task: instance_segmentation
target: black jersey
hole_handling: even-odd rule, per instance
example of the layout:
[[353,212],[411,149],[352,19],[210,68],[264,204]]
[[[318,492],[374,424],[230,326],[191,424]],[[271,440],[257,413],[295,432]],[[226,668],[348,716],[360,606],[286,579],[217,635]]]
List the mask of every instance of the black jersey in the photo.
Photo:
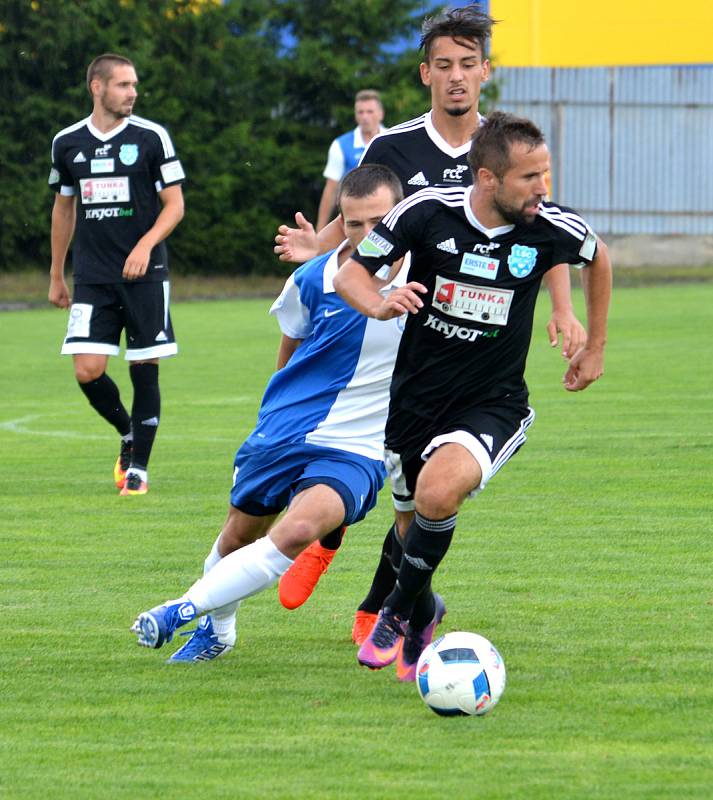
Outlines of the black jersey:
[[400,202],[362,242],[353,257],[372,273],[411,250],[409,279],[427,286],[423,309],[408,316],[393,375],[390,412],[386,430],[386,447],[406,455],[436,433],[449,431],[449,421],[470,407],[493,403],[515,394],[528,401],[524,375],[539,285],[545,272],[559,263],[582,264],[592,260],[596,251],[596,236],[575,211],[544,202],[532,224],[508,225],[488,230],[477,221],[469,204],[472,188],[426,189]]
[[[182,183],[185,176],[168,133],[163,127],[143,118],[130,116],[110,132],[102,133],[87,118],[59,132],[52,142],[52,167],[48,182],[58,194],[77,197],[76,226],[73,247],[73,277],[75,283],[95,284],[123,282],[122,271],[126,258],[138,241],[154,224],[161,210],[158,193],[166,187]],[[158,281],[166,279],[168,271],[167,249],[164,241],[152,250],[147,272],[139,281]]]
[[[360,164],[374,163],[388,166],[394,171],[401,181],[405,196],[409,196],[426,187],[468,186],[472,184],[472,175],[467,160],[470,142],[458,148],[453,148],[442,138],[433,125],[430,111],[422,116],[395,126],[377,135],[370,143],[362,157]],[[478,115],[479,125],[485,119]]]

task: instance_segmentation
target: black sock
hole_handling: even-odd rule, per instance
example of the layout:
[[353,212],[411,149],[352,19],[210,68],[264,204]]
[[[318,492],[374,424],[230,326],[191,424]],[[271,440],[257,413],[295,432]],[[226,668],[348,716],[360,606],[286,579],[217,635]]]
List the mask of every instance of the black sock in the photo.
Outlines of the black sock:
[[322,547],[329,550],[336,551],[341,545],[346,528],[344,526],[340,526],[320,539],[320,543]]
[[401,555],[401,544],[396,529],[395,522],[387,533],[382,546],[382,553],[368,593],[357,609],[369,613],[378,613],[382,606],[384,600],[393,589],[395,580],[395,575]]
[[146,470],[160,420],[160,395],[158,379],[158,365],[149,363],[135,363],[130,365],[129,371],[134,390],[134,394],[131,417],[131,425],[133,432],[133,450],[131,466]]
[[94,409],[117,430],[121,436],[127,436],[131,430],[131,422],[127,411],[121,401],[118,387],[107,374],[103,373],[100,377],[95,380],[78,384],[81,389]]
[[428,586],[435,570],[445,555],[450,545],[456,524],[457,514],[442,520],[430,520],[417,513],[407,533],[403,555],[394,591],[384,600],[384,605],[403,618],[408,619],[414,610],[418,597]]
[[417,631],[422,631],[432,620],[435,614],[436,607],[430,581],[427,585],[420,593],[417,598],[410,616],[409,623],[410,627]]

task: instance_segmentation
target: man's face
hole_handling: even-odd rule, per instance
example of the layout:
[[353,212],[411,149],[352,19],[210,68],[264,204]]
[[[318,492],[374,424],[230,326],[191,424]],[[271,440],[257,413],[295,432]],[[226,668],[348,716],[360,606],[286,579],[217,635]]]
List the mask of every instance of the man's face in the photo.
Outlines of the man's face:
[[436,110],[441,110],[452,116],[463,116],[472,110],[477,111],[482,83],[489,76],[489,61],[483,60],[479,44],[470,40],[456,40],[449,37],[439,37],[432,42],[429,61],[420,65],[420,71],[422,82],[431,88],[432,107]]
[[380,125],[383,119],[383,110],[381,104],[376,100],[363,100],[355,103],[355,118],[358,126],[364,135],[373,136],[379,131]]
[[343,195],[340,199],[341,214],[345,232],[351,244],[355,249],[358,245],[395,205],[395,200],[391,189],[385,185],[380,185],[373,194],[360,198]]
[[103,82],[97,79],[99,90],[98,100],[103,110],[118,119],[130,116],[138,94],[136,89],[138,81],[134,68],[127,65],[118,65],[113,68],[111,75],[107,81]]
[[525,143],[517,142],[510,147],[510,166],[499,183],[493,197],[493,206],[508,224],[530,224],[535,220],[539,205],[547,194],[546,176],[550,168],[549,148],[544,144],[530,150]]

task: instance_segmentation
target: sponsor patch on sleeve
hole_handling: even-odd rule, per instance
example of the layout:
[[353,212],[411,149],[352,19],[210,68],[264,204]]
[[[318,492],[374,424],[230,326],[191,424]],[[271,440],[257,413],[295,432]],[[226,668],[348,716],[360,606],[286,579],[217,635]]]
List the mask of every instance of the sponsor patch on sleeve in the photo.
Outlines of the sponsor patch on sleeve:
[[59,172],[56,168],[52,167],[49,174],[48,180],[48,184],[50,185],[58,183],[60,180],[60,176]]
[[596,251],[597,239],[596,235],[590,230],[588,231],[581,248],[579,254],[582,258],[589,262],[593,259]]
[[162,164],[160,168],[162,177],[164,184],[168,184],[185,179],[185,174],[180,161],[176,160],[168,163]]
[[384,238],[376,233],[372,230],[365,239],[362,240],[357,249],[358,253],[365,257],[373,257],[377,258],[389,255],[393,249],[393,245]]

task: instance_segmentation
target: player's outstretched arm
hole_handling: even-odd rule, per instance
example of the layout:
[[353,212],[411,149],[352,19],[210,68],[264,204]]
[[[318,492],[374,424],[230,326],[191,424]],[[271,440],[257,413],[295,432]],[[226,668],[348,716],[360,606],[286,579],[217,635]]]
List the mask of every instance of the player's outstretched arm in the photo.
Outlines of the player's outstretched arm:
[[579,321],[574,313],[572,305],[570,277],[568,264],[559,264],[548,271],[544,279],[550,294],[552,306],[552,313],[547,326],[547,331],[551,347],[557,347],[560,334],[562,338],[562,356],[569,359],[585,344],[587,335],[585,328]]
[[279,227],[275,240],[274,252],[279,256],[279,260],[294,263],[303,263],[318,255],[325,253],[337,247],[345,238],[344,231],[339,216],[330,222],[317,234],[313,226],[300,211],[295,214],[296,229],[283,224]]
[[589,266],[582,268],[582,279],[587,309],[588,331],[586,344],[571,358],[568,369],[563,379],[564,387],[569,391],[579,391],[584,389],[603,375],[604,365],[604,352],[606,343],[608,311],[610,301],[612,284],[612,273],[609,255],[605,244],[598,239],[596,256]]
[[65,196],[57,193],[53,207],[51,221],[51,252],[50,285],[48,295],[49,302],[60,308],[68,308],[71,303],[71,298],[64,276],[65,260],[74,231],[76,219],[76,205],[74,196]]
[[378,319],[385,320],[400,316],[405,313],[416,313],[424,306],[419,294],[427,291],[425,286],[416,282],[410,282],[394,290],[384,298],[378,290],[380,283],[369,271],[356,261],[348,259],[338,272],[334,279],[335,289],[347,302],[364,315]]

